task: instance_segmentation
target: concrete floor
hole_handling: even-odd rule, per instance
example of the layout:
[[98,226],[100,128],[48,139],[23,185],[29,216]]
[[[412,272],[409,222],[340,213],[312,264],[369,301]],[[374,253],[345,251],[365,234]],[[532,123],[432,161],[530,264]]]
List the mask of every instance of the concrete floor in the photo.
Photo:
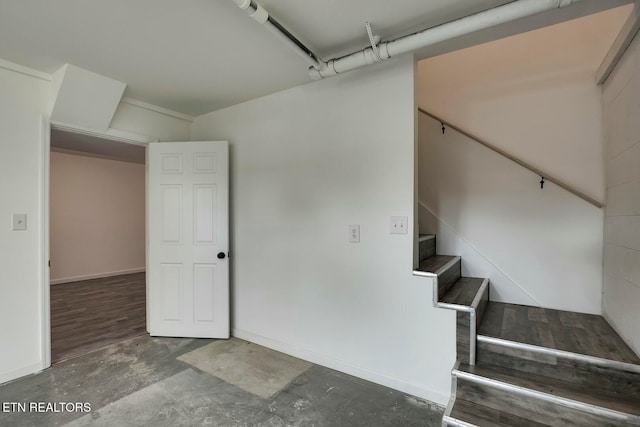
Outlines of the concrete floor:
[[[0,386],[0,403],[26,403],[27,412],[3,412],[0,405],[0,426],[174,426],[439,426],[444,408],[391,389],[297,359],[239,340],[222,341],[167,338],[153,338],[143,336],[58,364],[43,372]],[[56,412],[39,413],[29,411],[30,402],[54,403]],[[62,402],[90,403],[90,412],[65,412]]]

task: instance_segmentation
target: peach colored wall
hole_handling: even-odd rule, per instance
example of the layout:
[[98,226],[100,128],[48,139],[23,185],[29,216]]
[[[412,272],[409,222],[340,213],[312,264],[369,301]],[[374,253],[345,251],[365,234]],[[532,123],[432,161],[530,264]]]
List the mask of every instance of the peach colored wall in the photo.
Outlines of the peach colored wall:
[[142,270],[145,266],[145,165],[62,153],[52,152],[50,176],[50,232],[51,284],[113,275]]
[[600,201],[604,201],[604,177],[602,157],[602,90],[595,84],[594,75],[629,12],[629,7],[623,7],[432,58],[418,62],[418,103],[420,107],[464,129]]

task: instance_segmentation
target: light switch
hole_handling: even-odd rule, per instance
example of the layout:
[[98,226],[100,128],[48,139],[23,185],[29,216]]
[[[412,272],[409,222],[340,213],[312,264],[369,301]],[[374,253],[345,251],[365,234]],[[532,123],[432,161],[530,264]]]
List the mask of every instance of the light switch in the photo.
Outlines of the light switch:
[[360,241],[360,229],[359,225],[349,225],[349,242],[352,243],[359,243]]
[[408,216],[392,216],[390,223],[390,234],[408,234]]
[[12,229],[15,231],[22,230],[26,230],[27,228],[27,215],[25,214],[13,214]]

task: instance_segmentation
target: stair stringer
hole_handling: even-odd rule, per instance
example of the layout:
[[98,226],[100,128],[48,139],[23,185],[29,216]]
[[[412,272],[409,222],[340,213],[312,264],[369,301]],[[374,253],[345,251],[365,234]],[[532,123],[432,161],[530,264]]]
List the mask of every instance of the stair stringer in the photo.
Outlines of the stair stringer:
[[462,262],[459,256],[434,273],[419,271],[414,271],[413,275],[426,277],[431,279],[433,288],[432,297],[432,305],[436,308],[451,310],[456,311],[456,338],[457,364],[461,361],[470,365],[474,366],[476,362],[477,330],[485,308],[489,300],[490,282],[488,278],[485,278],[472,303],[468,306],[447,303],[439,301],[439,276],[451,268],[453,264]]

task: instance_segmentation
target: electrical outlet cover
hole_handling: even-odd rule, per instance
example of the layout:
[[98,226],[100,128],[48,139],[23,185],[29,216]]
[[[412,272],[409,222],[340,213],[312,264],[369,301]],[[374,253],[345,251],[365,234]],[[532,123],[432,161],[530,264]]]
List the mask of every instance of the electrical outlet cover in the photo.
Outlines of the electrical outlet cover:
[[27,215],[25,214],[13,214],[12,221],[12,230],[17,231],[22,230],[26,230],[27,228]]
[[390,222],[390,234],[408,234],[408,216],[392,216]]
[[359,243],[360,241],[360,226],[358,225],[349,225],[349,242],[352,243]]

